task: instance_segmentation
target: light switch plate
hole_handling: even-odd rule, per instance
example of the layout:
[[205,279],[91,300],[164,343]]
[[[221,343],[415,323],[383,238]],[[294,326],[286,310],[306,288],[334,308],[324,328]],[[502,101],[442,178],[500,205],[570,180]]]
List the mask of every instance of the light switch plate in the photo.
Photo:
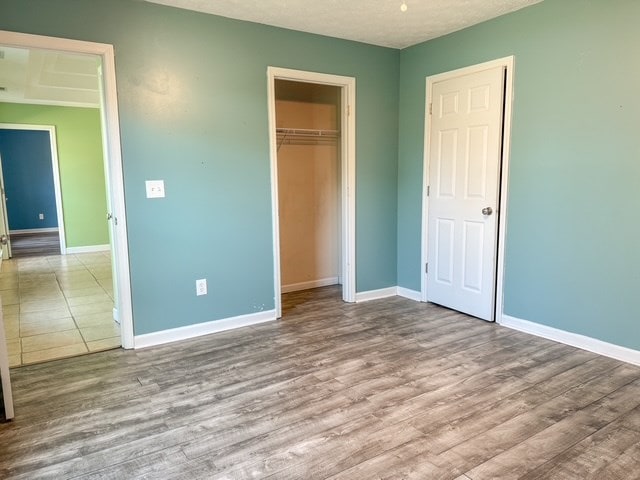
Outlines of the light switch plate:
[[165,197],[165,193],[164,182],[163,180],[145,180],[146,192],[146,198],[161,198]]

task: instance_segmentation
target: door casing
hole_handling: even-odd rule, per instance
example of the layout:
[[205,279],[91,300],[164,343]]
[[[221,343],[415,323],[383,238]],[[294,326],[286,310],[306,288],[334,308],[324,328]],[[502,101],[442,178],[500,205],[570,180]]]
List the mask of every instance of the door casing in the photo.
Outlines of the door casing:
[[118,315],[121,327],[121,342],[123,348],[134,348],[133,321],[127,237],[127,229],[122,162],[116,82],[114,49],[112,45],[92,42],[4,31],[0,31],[0,44],[20,48],[32,48],[98,56],[102,65],[101,88],[101,97],[103,116],[103,155],[108,173],[108,186],[111,205],[109,205],[114,236],[113,250],[115,255],[113,260],[117,274],[116,284],[118,288],[116,292]]
[[355,78],[335,75],[281,68],[269,66],[267,70],[268,84],[268,104],[272,199],[272,217],[274,272],[274,299],[277,318],[282,317],[280,256],[278,190],[277,147],[275,95],[275,80],[284,80],[336,86],[341,88],[341,123],[342,127],[341,144],[341,261],[340,275],[343,283],[343,300],[347,302],[355,302],[356,275],[355,270],[355,120],[355,97],[356,83]]
[[12,256],[11,245],[6,204],[6,200],[2,159],[0,154],[0,194],[2,197],[0,200],[0,235],[5,237],[6,244],[0,244],[0,266],[3,259],[7,259]]
[[502,150],[499,184],[500,188],[498,214],[497,252],[496,259],[496,282],[493,320],[498,323],[502,321],[504,297],[504,261],[508,199],[508,181],[510,150],[511,126],[514,80],[514,72],[515,56],[511,56],[426,77],[426,94],[425,117],[423,173],[421,266],[421,300],[426,303],[428,286],[425,268],[428,257],[428,217],[429,199],[427,186],[430,185],[429,171],[430,161],[430,148],[431,142],[429,109],[433,98],[432,90],[435,83],[501,66],[505,68],[506,73],[504,99],[504,108]]

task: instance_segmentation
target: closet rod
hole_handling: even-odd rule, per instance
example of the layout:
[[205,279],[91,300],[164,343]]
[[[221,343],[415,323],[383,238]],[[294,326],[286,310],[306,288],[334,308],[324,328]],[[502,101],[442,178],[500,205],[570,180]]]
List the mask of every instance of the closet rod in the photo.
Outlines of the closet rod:
[[278,142],[278,151],[283,144],[294,145],[328,145],[334,142],[338,138],[340,137],[340,133],[338,130],[316,129],[282,128],[277,128],[276,130]]
[[315,138],[320,137],[339,138],[339,130],[315,129],[284,128],[277,128],[276,132],[278,136],[284,135],[294,137],[311,137]]

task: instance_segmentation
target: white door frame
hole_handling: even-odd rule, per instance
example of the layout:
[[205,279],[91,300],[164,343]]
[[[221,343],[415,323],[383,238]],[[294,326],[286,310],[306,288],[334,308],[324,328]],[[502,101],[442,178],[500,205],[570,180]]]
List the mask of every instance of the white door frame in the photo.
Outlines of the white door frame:
[[502,154],[499,183],[500,187],[500,204],[497,212],[498,218],[498,231],[496,277],[494,311],[494,320],[501,324],[503,312],[504,280],[504,262],[508,197],[508,180],[510,152],[511,125],[514,79],[514,56],[510,56],[444,73],[430,76],[426,78],[426,91],[423,178],[422,223],[421,286],[421,301],[427,302],[427,286],[425,267],[428,257],[428,211],[429,203],[428,190],[426,186],[430,185],[429,171],[430,161],[430,146],[431,142],[429,106],[433,100],[432,89],[435,83],[501,66],[506,70],[502,148]]
[[21,48],[30,48],[59,51],[97,56],[101,59],[102,70],[103,114],[105,119],[103,145],[103,154],[109,174],[108,181],[111,201],[110,210],[113,214],[114,248],[115,256],[113,260],[117,275],[116,286],[117,309],[121,327],[121,341],[123,348],[134,348],[133,324],[127,231],[119,124],[115,68],[114,50],[112,45],[106,44],[4,31],[0,31],[0,44]]
[[355,78],[328,74],[288,69],[269,66],[267,70],[268,84],[268,112],[270,147],[273,235],[274,261],[274,296],[277,318],[282,317],[279,222],[278,189],[277,147],[275,93],[275,79],[335,86],[340,87],[342,92],[341,101],[342,128],[341,141],[341,246],[341,271],[343,300],[347,302],[355,302],[355,184],[355,165],[356,161],[355,138],[355,108],[356,82]]
[[[63,213],[59,166],[58,156],[56,126],[46,125],[16,124],[0,123],[0,129],[22,130],[47,131],[49,135],[51,154],[51,161],[53,174],[53,178],[56,206],[56,210],[58,222],[58,229],[61,254],[66,254],[66,239],[64,227],[64,218]],[[4,201],[2,198],[0,201]]]
[[3,197],[0,201],[0,232],[6,239],[6,244],[0,244],[0,265],[3,259],[8,259],[12,257],[10,234],[8,223],[8,219],[5,195],[6,191],[4,183],[2,157],[0,153],[0,194]]
[[0,382],[2,389],[2,395],[4,399],[5,419],[8,420],[14,418],[14,411],[12,390],[10,378],[10,374],[8,353],[2,308],[0,304]]

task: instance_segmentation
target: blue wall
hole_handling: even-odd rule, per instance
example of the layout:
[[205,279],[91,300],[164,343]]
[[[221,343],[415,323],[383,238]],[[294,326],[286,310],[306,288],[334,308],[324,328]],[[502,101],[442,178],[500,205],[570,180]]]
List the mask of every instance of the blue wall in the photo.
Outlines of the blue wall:
[[[58,226],[52,164],[50,139],[48,131],[0,129],[0,150],[4,179],[8,221],[10,230],[23,230],[43,228],[53,228]],[[39,219],[39,213],[44,213],[44,220]]]
[[[396,286],[396,241],[398,85],[399,51],[317,36],[131,0],[0,0],[0,29],[110,43],[115,47],[126,203],[127,208],[135,334],[141,334],[260,311],[274,309],[272,225],[266,71],[269,65],[356,77],[357,88],[356,261],[357,291]],[[165,179],[166,199],[145,199],[144,180]],[[208,278],[209,294],[201,298],[195,296],[195,279]]]
[[505,267],[505,314],[640,350],[640,249],[637,245],[640,238],[640,136],[637,131],[640,124],[640,58],[636,53],[640,42],[640,2],[633,0],[547,0],[537,5],[408,49],[401,52],[399,180],[398,281],[402,287],[420,289],[420,235],[424,128],[425,76],[515,54],[515,93],[512,132]]

